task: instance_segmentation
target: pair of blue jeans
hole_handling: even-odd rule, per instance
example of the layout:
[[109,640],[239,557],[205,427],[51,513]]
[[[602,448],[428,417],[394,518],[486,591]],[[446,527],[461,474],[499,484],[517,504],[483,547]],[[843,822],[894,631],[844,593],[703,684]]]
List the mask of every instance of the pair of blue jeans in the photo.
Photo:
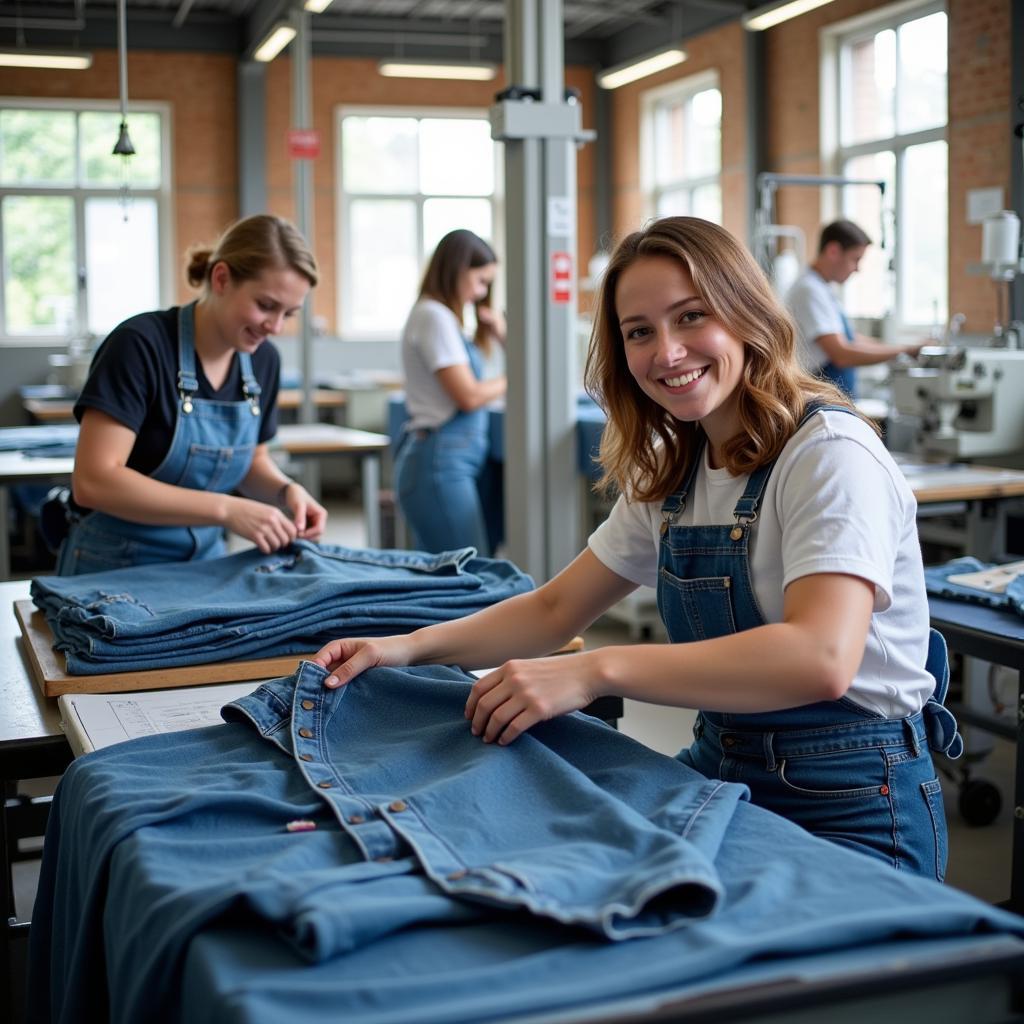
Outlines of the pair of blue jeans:
[[476,558],[472,548],[432,555],[424,552],[354,549],[296,540],[287,550],[264,555],[253,549],[220,559],[167,564],[152,564],[78,577],[38,577],[31,586],[32,599],[45,612],[59,649],[66,653],[69,673],[87,674],[200,664],[218,660],[308,652],[339,635],[381,635],[407,631],[439,621],[461,617],[532,588],[532,580],[509,562]]
[[[414,546],[423,550],[437,552],[470,545],[484,556],[493,555],[504,535],[503,464],[492,458],[488,408],[479,408],[468,412],[458,411],[446,422],[433,429],[405,429],[395,453],[394,476],[399,506],[411,532]],[[483,360],[476,346],[464,338],[470,368],[475,378],[480,379],[483,373]]]
[[[931,630],[927,669],[936,678],[936,691],[922,712],[904,719],[886,719],[846,698],[761,714],[701,713],[696,722],[693,745],[679,754],[681,760],[711,777],[746,783],[755,802],[789,818],[816,835],[862,851],[904,870],[942,880],[947,858],[946,828],[940,787],[928,748],[956,757],[964,750],[953,716],[942,705],[948,683],[948,661],[943,638]],[[677,526],[704,454],[698,449],[682,487],[664,500],[657,604],[672,643],[685,643],[729,635],[764,625],[749,569],[751,534],[774,462],[753,471],[733,511],[734,524]],[[801,421],[820,409],[851,410],[812,403]]]

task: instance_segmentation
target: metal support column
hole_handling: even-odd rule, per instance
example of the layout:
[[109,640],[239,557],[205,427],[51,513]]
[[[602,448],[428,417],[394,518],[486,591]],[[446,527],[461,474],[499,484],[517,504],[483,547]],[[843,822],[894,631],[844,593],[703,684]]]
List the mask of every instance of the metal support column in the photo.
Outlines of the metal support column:
[[245,217],[265,212],[267,204],[266,169],[266,142],[265,65],[257,61],[239,60],[237,75],[238,102],[239,210],[240,216]]
[[[291,44],[292,80],[292,128],[298,130],[312,129],[311,102],[311,45],[310,16],[304,9],[296,8],[291,13],[291,22],[297,33]],[[300,326],[300,364],[303,396],[298,420],[303,423],[315,423],[316,415],[313,400],[314,385],[311,295],[307,295],[301,311]],[[313,234],[313,168],[310,159],[293,159],[295,192],[296,224],[304,236],[311,250],[315,252]]]
[[539,582],[549,579],[568,563],[580,550],[575,421],[577,370],[575,332],[578,269],[576,265],[576,144],[593,138],[593,133],[582,131],[579,105],[565,99],[562,0],[508,0],[506,6],[505,63],[508,86],[491,110],[492,137],[505,143],[509,387],[505,420],[505,481],[506,533],[509,556]]

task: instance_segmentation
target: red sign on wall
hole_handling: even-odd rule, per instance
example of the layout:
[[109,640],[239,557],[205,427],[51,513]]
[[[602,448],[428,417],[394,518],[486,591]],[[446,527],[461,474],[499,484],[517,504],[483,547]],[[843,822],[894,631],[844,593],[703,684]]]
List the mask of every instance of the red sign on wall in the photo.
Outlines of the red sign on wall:
[[316,159],[320,153],[320,133],[314,129],[290,129],[287,134],[288,156],[293,159]]
[[573,264],[572,257],[568,252],[556,251],[551,254],[551,289],[552,301],[557,304],[567,304],[571,302],[572,294]]

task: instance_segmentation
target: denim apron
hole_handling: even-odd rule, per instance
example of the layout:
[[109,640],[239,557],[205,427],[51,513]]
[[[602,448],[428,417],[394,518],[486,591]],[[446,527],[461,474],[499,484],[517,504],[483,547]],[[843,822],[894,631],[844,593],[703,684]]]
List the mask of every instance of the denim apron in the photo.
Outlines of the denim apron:
[[[178,409],[172,442],[161,464],[150,474],[152,479],[183,488],[223,493],[232,492],[248,474],[259,438],[261,389],[254,375],[250,354],[238,352],[244,398],[239,401],[222,401],[197,398],[198,382],[194,341],[195,302],[178,309]],[[94,510],[72,524],[58,557],[58,575],[74,575],[136,565],[215,558],[226,553],[222,526],[166,526],[132,522]]]
[[[433,429],[407,429],[396,453],[394,473],[401,512],[410,528],[415,546],[429,552],[440,552],[472,545],[481,556],[489,557],[501,539],[503,503],[500,482],[500,469],[489,460],[488,409],[482,407],[468,412],[459,411],[441,426]],[[483,377],[483,360],[476,346],[464,338],[470,367],[477,381]]]
[[[748,784],[754,802],[785,816],[814,834],[879,858],[901,869],[942,880],[948,853],[942,795],[928,748],[957,758],[964,748],[953,717],[942,705],[948,685],[948,661],[943,636],[931,629],[926,669],[934,676],[937,688],[921,713],[902,719],[886,719],[846,698],[775,711],[749,714],[700,712],[694,726],[694,743],[677,757],[709,777]],[[683,486],[663,501],[657,596],[660,614],[673,644],[726,636],[766,624],[756,599],[750,571],[750,537],[774,462],[753,472],[733,512],[734,524],[694,526],[676,525],[704,456],[700,446]],[[802,421],[820,409],[851,410],[812,403]]]
[[[856,398],[856,376],[854,367],[838,367],[829,360],[819,368],[819,375],[839,387],[841,391],[851,399]],[[843,310],[836,301],[837,310],[843,326],[843,332],[847,343],[852,342],[855,336],[852,326]]]

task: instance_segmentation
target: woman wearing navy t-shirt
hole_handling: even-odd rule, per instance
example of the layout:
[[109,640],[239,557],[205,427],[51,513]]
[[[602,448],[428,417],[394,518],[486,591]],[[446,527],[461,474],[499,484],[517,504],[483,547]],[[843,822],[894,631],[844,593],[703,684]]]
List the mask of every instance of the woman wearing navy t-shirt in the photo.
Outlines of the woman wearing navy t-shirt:
[[75,511],[58,559],[58,573],[68,575],[142,564],[216,557],[224,553],[224,529],[248,539],[267,554],[298,538],[317,539],[322,535],[327,512],[302,487],[284,475],[270,457],[266,443],[275,435],[280,358],[269,338],[297,313],[318,275],[315,261],[300,233],[285,220],[261,214],[234,223],[213,248],[199,247],[189,252],[188,283],[203,290],[199,300],[177,308],[140,314],[119,325],[100,346],[74,413],[81,424],[72,483]]

